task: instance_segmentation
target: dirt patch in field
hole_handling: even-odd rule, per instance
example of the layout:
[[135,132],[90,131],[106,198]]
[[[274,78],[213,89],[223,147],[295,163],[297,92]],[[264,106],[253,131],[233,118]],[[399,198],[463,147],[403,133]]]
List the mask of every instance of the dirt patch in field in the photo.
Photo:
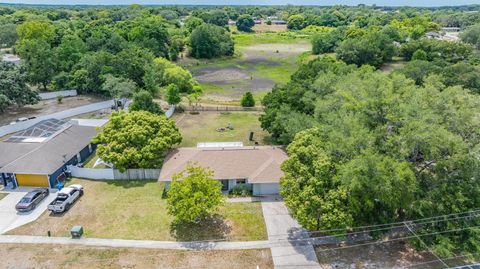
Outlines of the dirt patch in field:
[[236,63],[243,65],[262,65],[271,67],[276,66],[280,66],[281,64],[281,63],[271,60],[268,59],[264,57],[247,57],[247,59],[245,60],[239,61]]
[[228,67],[220,67],[222,68],[211,67],[199,69],[194,72],[195,79],[201,83],[210,83],[223,84],[229,81],[247,79],[251,78],[248,72],[238,67],[232,66]]
[[62,102],[58,103],[57,99],[43,100],[38,103],[34,105],[29,105],[19,108],[10,108],[4,113],[0,115],[0,125],[5,125],[21,117],[29,117],[36,116],[36,117],[50,114],[69,109],[102,101],[105,100],[98,97],[90,96],[77,96],[73,97],[69,97],[63,98]]
[[269,249],[248,250],[194,251],[165,250],[147,249],[94,247],[73,245],[67,246],[30,244],[2,244],[0,248],[0,254],[2,257],[2,268],[123,268],[237,268],[241,269],[248,268],[273,268],[271,253]]
[[298,54],[302,53],[311,49],[311,44],[304,42],[300,43],[292,44],[262,44],[252,45],[244,48],[245,53],[249,54],[247,53],[250,51],[256,51],[276,54],[280,57],[285,53],[289,54],[291,53]]

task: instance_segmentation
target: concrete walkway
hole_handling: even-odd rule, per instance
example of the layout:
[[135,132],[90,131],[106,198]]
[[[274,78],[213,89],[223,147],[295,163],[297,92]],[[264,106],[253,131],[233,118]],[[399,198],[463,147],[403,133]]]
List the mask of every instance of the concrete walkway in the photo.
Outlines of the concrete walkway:
[[0,235],[0,244],[14,243],[25,244],[48,244],[71,245],[100,246],[104,247],[127,248],[139,248],[162,249],[193,250],[222,250],[245,249],[261,249],[270,247],[269,241],[258,241],[236,242],[183,242],[165,241],[143,240],[104,239],[96,238],[87,238],[75,239],[64,237],[29,236],[19,235]]
[[280,268],[284,269],[293,268],[320,268],[313,245],[313,240],[309,239],[308,234],[298,223],[296,220],[291,217],[283,201],[276,197],[262,198],[262,209],[266,225],[269,241],[271,245],[271,249],[273,261],[275,268]]

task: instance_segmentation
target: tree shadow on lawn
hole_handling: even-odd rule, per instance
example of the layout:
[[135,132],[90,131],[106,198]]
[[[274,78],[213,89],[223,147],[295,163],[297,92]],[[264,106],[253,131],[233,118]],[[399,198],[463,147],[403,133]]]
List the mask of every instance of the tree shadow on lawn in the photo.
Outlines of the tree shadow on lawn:
[[231,228],[226,222],[223,216],[215,214],[204,218],[198,223],[187,223],[189,222],[172,223],[170,227],[170,233],[176,240],[182,242],[211,240],[209,241],[220,240],[226,240],[231,231]]

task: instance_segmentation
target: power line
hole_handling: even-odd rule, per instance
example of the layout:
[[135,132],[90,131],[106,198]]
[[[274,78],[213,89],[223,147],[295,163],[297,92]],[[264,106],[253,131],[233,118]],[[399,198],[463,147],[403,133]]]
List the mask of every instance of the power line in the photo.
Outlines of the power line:
[[422,245],[424,245],[429,252],[445,266],[448,267],[448,265],[435,253],[432,250],[415,232],[410,226],[409,224],[405,222],[405,225],[410,232],[419,240]]
[[[468,254],[455,256],[447,258],[443,258],[444,261],[453,260],[462,258],[466,258],[470,256],[473,256],[479,254],[479,253],[470,253]],[[434,263],[439,262],[436,259],[435,260],[424,262],[413,264],[405,267],[410,268],[415,267],[432,263]]]

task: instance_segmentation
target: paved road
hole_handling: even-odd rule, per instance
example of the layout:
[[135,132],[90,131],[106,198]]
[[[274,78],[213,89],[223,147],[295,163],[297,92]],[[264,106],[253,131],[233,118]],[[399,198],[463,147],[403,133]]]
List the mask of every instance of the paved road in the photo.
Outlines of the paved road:
[[17,123],[13,125],[0,126],[0,137],[12,133],[22,130],[26,129],[31,126],[43,120],[52,118],[61,119],[72,117],[78,115],[95,111],[107,108],[110,108],[113,103],[114,102],[111,100],[95,103],[73,108],[62,111],[47,115],[40,116],[34,119],[22,122]]
[[[267,198],[262,200],[262,209],[266,225],[269,241],[271,244],[271,249],[273,261],[275,268],[287,269],[292,268],[305,268],[320,269],[320,268],[311,239],[308,238],[308,233],[300,226],[296,220],[291,217],[283,201],[273,198]],[[283,242],[280,244],[277,242]]]
[[0,234],[16,228],[23,225],[33,221],[40,217],[41,214],[46,210],[49,203],[55,198],[55,194],[51,194],[40,203],[35,210],[31,211],[32,212],[18,213],[15,209],[15,204],[30,190],[27,188],[22,188],[22,189],[11,192],[4,198],[0,200]]

